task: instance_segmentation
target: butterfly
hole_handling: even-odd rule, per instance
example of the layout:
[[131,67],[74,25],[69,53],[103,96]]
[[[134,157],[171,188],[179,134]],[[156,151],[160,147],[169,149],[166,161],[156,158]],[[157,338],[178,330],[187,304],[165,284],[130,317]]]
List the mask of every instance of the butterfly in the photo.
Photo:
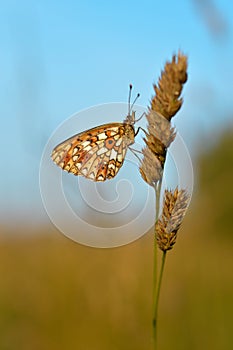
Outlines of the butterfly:
[[98,182],[114,178],[123,164],[129,146],[133,144],[139,129],[135,132],[134,125],[136,121],[135,118],[135,112],[131,111],[134,104],[139,95],[139,93],[130,108],[130,100],[132,85],[130,85],[129,102],[129,108],[128,115],[122,123],[111,123],[98,126],[75,135],[62,142],[53,149],[51,157],[54,162],[65,171],[72,173],[77,176],[81,175],[88,179]]

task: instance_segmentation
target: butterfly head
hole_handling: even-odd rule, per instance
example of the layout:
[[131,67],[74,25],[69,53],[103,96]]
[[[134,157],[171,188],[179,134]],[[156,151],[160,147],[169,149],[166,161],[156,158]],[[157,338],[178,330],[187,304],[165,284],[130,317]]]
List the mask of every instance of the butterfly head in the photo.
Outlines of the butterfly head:
[[124,121],[124,123],[132,125],[136,124],[135,123],[135,113],[137,112],[133,111],[127,115]]

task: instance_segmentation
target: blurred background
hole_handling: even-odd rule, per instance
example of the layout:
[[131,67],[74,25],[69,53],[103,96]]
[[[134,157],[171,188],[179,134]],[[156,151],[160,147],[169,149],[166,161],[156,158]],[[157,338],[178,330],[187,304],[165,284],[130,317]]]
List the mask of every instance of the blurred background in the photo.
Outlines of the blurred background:
[[[152,272],[153,254],[153,231],[130,245],[108,250],[89,248],[75,243],[63,236],[50,222],[41,200],[39,185],[39,165],[45,144],[56,127],[75,112],[101,103],[126,101],[129,82],[141,93],[140,104],[147,106],[153,93],[152,84],[157,81],[164,63],[181,49],[189,58],[189,78],[183,92],[184,102],[182,109],[174,119],[174,124],[181,134],[191,154],[195,175],[195,183],[192,201],[174,249],[168,254],[161,294],[158,337],[159,349],[233,349],[232,321],[233,307],[232,205],[233,147],[233,105],[232,92],[233,70],[233,4],[228,0],[150,1],[85,2],[77,1],[40,2],[23,0],[19,2],[11,1],[1,3],[0,22],[1,43],[0,68],[1,153],[0,274],[0,350],[59,349],[125,349],[130,350],[149,349],[151,345]],[[101,123],[97,116],[93,126]]]

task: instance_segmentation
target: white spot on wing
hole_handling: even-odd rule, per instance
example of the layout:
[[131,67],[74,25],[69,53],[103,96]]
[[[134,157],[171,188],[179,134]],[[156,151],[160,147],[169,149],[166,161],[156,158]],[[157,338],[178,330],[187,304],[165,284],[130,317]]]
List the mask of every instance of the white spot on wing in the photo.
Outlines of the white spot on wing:
[[124,148],[122,150],[122,157],[124,158],[125,157],[126,151],[128,149]]
[[115,160],[117,157],[117,153],[113,148],[111,151],[110,160],[113,159]]
[[101,140],[105,140],[107,137],[108,136],[104,133],[100,133],[99,135],[98,133],[98,139]]
[[104,181],[104,179],[103,175],[99,175],[97,178],[97,181]]
[[85,177],[86,176],[88,171],[85,167],[82,171],[82,173]]
[[122,141],[122,140],[123,139],[119,138],[116,143],[115,145],[117,146],[121,146],[120,145]]
[[108,166],[109,169],[114,169],[115,171],[116,165],[115,167],[115,162],[114,164],[110,163]]
[[85,149],[83,150],[88,151],[92,149],[92,147],[93,146],[89,145],[83,148]]
[[114,136],[114,134],[117,134],[119,129],[118,127],[112,127],[110,131],[112,136]]
[[118,154],[117,159],[119,162],[122,162],[122,154]]
[[82,142],[82,144],[83,148],[87,147],[90,143],[90,141],[86,141]]
[[103,147],[99,149],[96,153],[98,156],[103,154],[107,152],[108,151],[107,148]]

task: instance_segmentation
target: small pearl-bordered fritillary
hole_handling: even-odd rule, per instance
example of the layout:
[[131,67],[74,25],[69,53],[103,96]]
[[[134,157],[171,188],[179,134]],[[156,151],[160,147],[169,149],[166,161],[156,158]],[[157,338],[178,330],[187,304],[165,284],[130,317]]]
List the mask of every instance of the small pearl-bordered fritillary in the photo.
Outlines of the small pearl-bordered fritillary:
[[[135,132],[134,126],[135,122],[135,112],[131,110],[129,102],[129,113],[123,123],[111,123],[98,126],[75,135],[56,146],[53,151],[51,156],[54,162],[64,170],[74,174],[75,175],[81,175],[94,181],[103,181],[114,178],[123,164],[128,147],[134,143],[134,139],[138,132]],[[130,85],[129,101],[130,99],[132,86]]]

